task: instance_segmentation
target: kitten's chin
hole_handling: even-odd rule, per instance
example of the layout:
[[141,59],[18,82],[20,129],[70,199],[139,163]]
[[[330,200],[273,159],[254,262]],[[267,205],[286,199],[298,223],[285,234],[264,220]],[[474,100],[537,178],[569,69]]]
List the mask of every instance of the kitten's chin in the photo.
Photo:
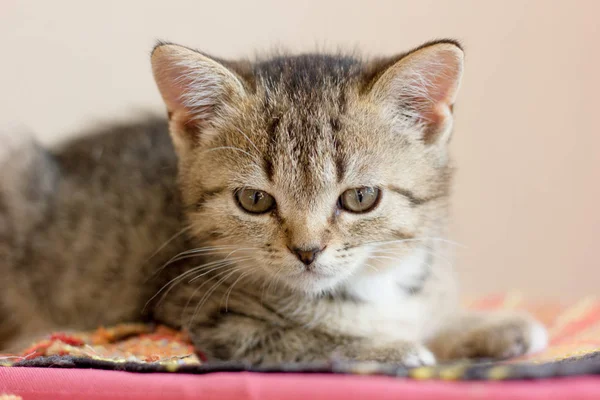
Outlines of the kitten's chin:
[[335,291],[338,287],[342,285],[346,277],[341,277],[337,275],[327,275],[309,271],[302,271],[304,272],[283,277],[281,280],[285,285],[285,286],[294,291],[311,297],[318,296]]
[[291,290],[309,297],[315,297],[320,296],[327,293],[334,292],[336,288],[340,285],[339,281],[335,280],[335,281],[332,280],[315,282],[296,280],[297,281],[291,280],[285,282],[286,287]]

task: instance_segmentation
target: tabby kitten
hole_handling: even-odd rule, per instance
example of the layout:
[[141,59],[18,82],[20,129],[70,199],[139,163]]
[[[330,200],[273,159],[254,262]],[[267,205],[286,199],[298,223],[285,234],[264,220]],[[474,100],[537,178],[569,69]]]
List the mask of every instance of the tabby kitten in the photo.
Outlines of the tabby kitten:
[[452,133],[452,110],[463,71],[463,51],[457,42],[445,40],[432,42],[396,57],[365,61],[349,56],[314,54],[294,56],[281,55],[254,62],[220,60],[181,46],[161,42],[151,55],[155,79],[168,111],[168,122],[153,117],[141,123],[106,128],[49,151],[27,141],[7,149],[0,174],[0,271],[0,347],[14,348],[37,335],[57,329],[78,329],[144,318],[189,330],[196,347],[210,359],[241,360],[255,364],[328,360],[333,357],[398,363],[413,366],[466,357],[509,357],[540,350],[547,344],[545,328],[527,315],[460,312],[446,238],[451,174],[447,145]]

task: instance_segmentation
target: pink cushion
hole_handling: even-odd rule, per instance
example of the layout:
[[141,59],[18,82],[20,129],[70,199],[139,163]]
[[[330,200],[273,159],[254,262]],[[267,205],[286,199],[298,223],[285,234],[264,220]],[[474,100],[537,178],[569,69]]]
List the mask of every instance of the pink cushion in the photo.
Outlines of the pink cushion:
[[163,400],[167,399],[238,400],[251,399],[296,400],[313,399],[344,400],[373,398],[382,400],[393,399],[435,400],[442,399],[456,400],[471,399],[541,399],[545,400],[562,399],[600,399],[600,377],[583,377],[563,378],[534,381],[472,382],[412,381],[386,377],[377,377],[313,374],[216,373],[205,375],[168,374],[163,373],[141,374],[111,371],[93,370],[23,368],[0,368],[0,394],[12,394],[22,396],[23,400],[54,399],[58,400],[83,399],[89,400],[112,399],[126,399]]

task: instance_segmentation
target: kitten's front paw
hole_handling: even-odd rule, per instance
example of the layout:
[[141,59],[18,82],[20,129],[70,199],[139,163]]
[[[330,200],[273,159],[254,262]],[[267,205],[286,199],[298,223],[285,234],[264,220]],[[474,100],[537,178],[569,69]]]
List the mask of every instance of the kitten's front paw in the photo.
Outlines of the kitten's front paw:
[[434,354],[424,346],[419,345],[414,347],[411,351],[404,353],[401,359],[401,364],[407,367],[415,367],[435,365],[436,361]]
[[400,364],[408,368],[432,365],[436,363],[436,359],[432,352],[422,345],[416,343],[406,342],[397,342],[392,344],[380,347],[371,347],[356,349],[345,353],[343,357],[356,361],[370,361],[394,364]]
[[526,315],[508,315],[498,318],[490,318],[459,334],[455,341],[450,339],[453,343],[449,353],[446,358],[491,358],[504,359],[534,353],[542,350],[547,346],[548,338],[546,329],[537,321]]

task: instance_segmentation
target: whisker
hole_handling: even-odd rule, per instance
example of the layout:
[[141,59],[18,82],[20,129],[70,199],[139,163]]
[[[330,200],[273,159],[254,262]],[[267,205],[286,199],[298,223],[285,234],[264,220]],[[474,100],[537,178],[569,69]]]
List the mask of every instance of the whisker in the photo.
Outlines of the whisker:
[[174,240],[183,234],[189,231],[192,227],[190,224],[189,226],[185,227],[171,237],[164,243],[153,253],[148,257],[144,263],[144,264],[148,262],[154,257],[163,249]]
[[219,250],[228,250],[232,248],[236,248],[236,246],[232,245],[224,245],[222,246],[210,246],[199,248],[190,249],[182,252],[172,257],[171,260],[173,260],[181,256],[186,256],[184,255],[203,253],[208,251]]
[[[209,253],[199,254],[184,256],[172,261],[172,262],[163,266],[162,269],[166,268],[168,265],[176,262],[188,259],[190,259],[198,257],[209,256],[214,255],[218,255],[221,253],[216,252],[213,252]],[[213,260],[210,262],[215,262],[224,261],[223,259],[218,259],[220,260]]]
[[160,304],[168,292],[174,287],[176,282],[182,280],[186,277],[200,270],[205,269],[209,267],[216,267],[220,264],[227,263],[232,263],[236,261],[235,259],[226,261],[222,260],[214,261],[197,266],[186,271],[172,279],[160,288],[145,304],[144,309],[148,306],[149,303],[153,300],[166,289],[168,288],[167,292],[163,294],[161,299],[158,304]]
[[366,263],[362,264],[370,268],[376,272],[379,272],[379,269],[372,265],[368,263]]
[[[251,257],[245,257],[241,258],[237,258],[232,260],[224,260],[225,265],[219,267],[218,269],[221,269],[223,267],[233,265],[241,261],[246,261],[251,259]],[[188,281],[188,283],[191,283],[206,275],[215,270],[216,269],[212,269],[210,270],[205,272],[201,274],[196,276]]]
[[208,255],[217,254],[227,251],[236,246],[225,246],[223,247],[210,247],[194,249],[188,250],[180,253],[174,256],[154,272],[153,276],[154,275],[158,274],[168,266],[173,263],[186,259]]
[[201,269],[208,268],[213,268],[210,270],[221,269],[223,262],[221,262],[201,267],[197,267],[192,270],[183,273],[174,278],[162,287],[155,295],[150,298],[146,304],[144,308],[155,298],[162,292],[161,298],[157,301],[157,306],[161,304],[170,292],[179,282],[183,281],[185,277]]
[[191,319],[190,318],[188,329],[190,328],[193,321],[201,308],[219,286],[232,276],[238,271],[234,269],[227,274],[228,270],[218,276],[225,275],[215,283],[203,296],[200,301],[197,305],[195,309]]
[[229,149],[230,150],[238,151],[247,155],[251,158],[256,161],[256,157],[244,150],[236,147],[230,146],[220,146],[222,147],[217,147],[208,149],[204,151],[203,152],[203,153],[208,152],[212,152],[212,151]]
[[267,292],[269,292],[273,286],[275,284],[279,282],[281,278],[281,273],[285,270],[285,266],[277,270],[273,277],[272,281],[270,282],[267,288]]
[[399,243],[412,242],[419,242],[431,240],[438,241],[464,248],[467,248],[467,246],[463,244],[450,240],[444,238],[432,237],[422,237],[418,238],[401,239],[386,241],[376,241],[363,243],[363,245],[371,245],[378,246],[382,245]]
[[265,294],[270,290],[271,286],[275,280],[275,279],[279,279],[280,274],[286,267],[284,264],[277,269],[273,275],[263,282],[262,288],[261,299],[261,303],[263,303]]
[[255,271],[258,267],[255,267],[241,274],[232,284],[229,288],[226,293],[225,306],[225,311],[228,311],[228,301],[231,294],[235,285],[242,280],[242,279],[250,274]]
[[368,257],[371,259],[388,259],[392,260],[399,261],[402,259],[398,257],[382,256],[373,255],[373,256]]
[[251,139],[240,129],[236,127],[236,129],[254,148],[258,153],[259,154],[261,154],[261,152]]
[[[203,282],[196,288],[193,291],[189,297],[187,302],[182,311],[182,322],[185,314],[192,300],[196,297],[196,293],[203,287],[208,283],[224,275],[224,274],[228,274],[231,270],[230,269],[226,269],[220,272],[209,278]],[[192,317],[189,322],[189,326],[194,321]],[[230,266],[234,264],[234,261],[226,265]],[[203,299],[206,294],[205,293],[202,298]],[[237,270],[234,267],[233,271]]]
[[[220,276],[224,273],[228,273],[230,269],[226,269],[223,271],[219,272],[205,280],[194,289],[188,298],[188,300],[183,308],[182,313],[182,321],[184,316],[184,315],[191,302],[196,296],[196,294],[202,287],[216,278]],[[213,272],[222,268],[218,268],[207,272],[208,273]],[[235,263],[231,262],[225,265],[226,266],[230,266],[234,264]],[[202,274],[206,276],[206,273]],[[189,283],[192,281],[188,282]]]
[[231,255],[238,251],[247,250],[260,250],[260,249],[253,247],[251,248],[242,248],[236,249],[230,252],[224,259],[228,259]]
[[443,261],[451,267],[453,266],[452,262],[447,258],[431,249],[427,248],[426,249],[422,249],[424,250],[429,254],[434,257],[440,258]]
[[[445,257],[440,254],[437,253],[432,249],[428,247],[423,247],[420,249],[424,251],[428,254],[432,255],[433,257],[437,257],[441,259],[449,265],[451,266],[453,265],[451,261]],[[404,259],[397,257],[389,257],[373,255],[369,257],[372,258],[384,258],[393,259],[399,261],[403,261]],[[392,250],[375,250],[375,253],[388,254],[398,254]]]

